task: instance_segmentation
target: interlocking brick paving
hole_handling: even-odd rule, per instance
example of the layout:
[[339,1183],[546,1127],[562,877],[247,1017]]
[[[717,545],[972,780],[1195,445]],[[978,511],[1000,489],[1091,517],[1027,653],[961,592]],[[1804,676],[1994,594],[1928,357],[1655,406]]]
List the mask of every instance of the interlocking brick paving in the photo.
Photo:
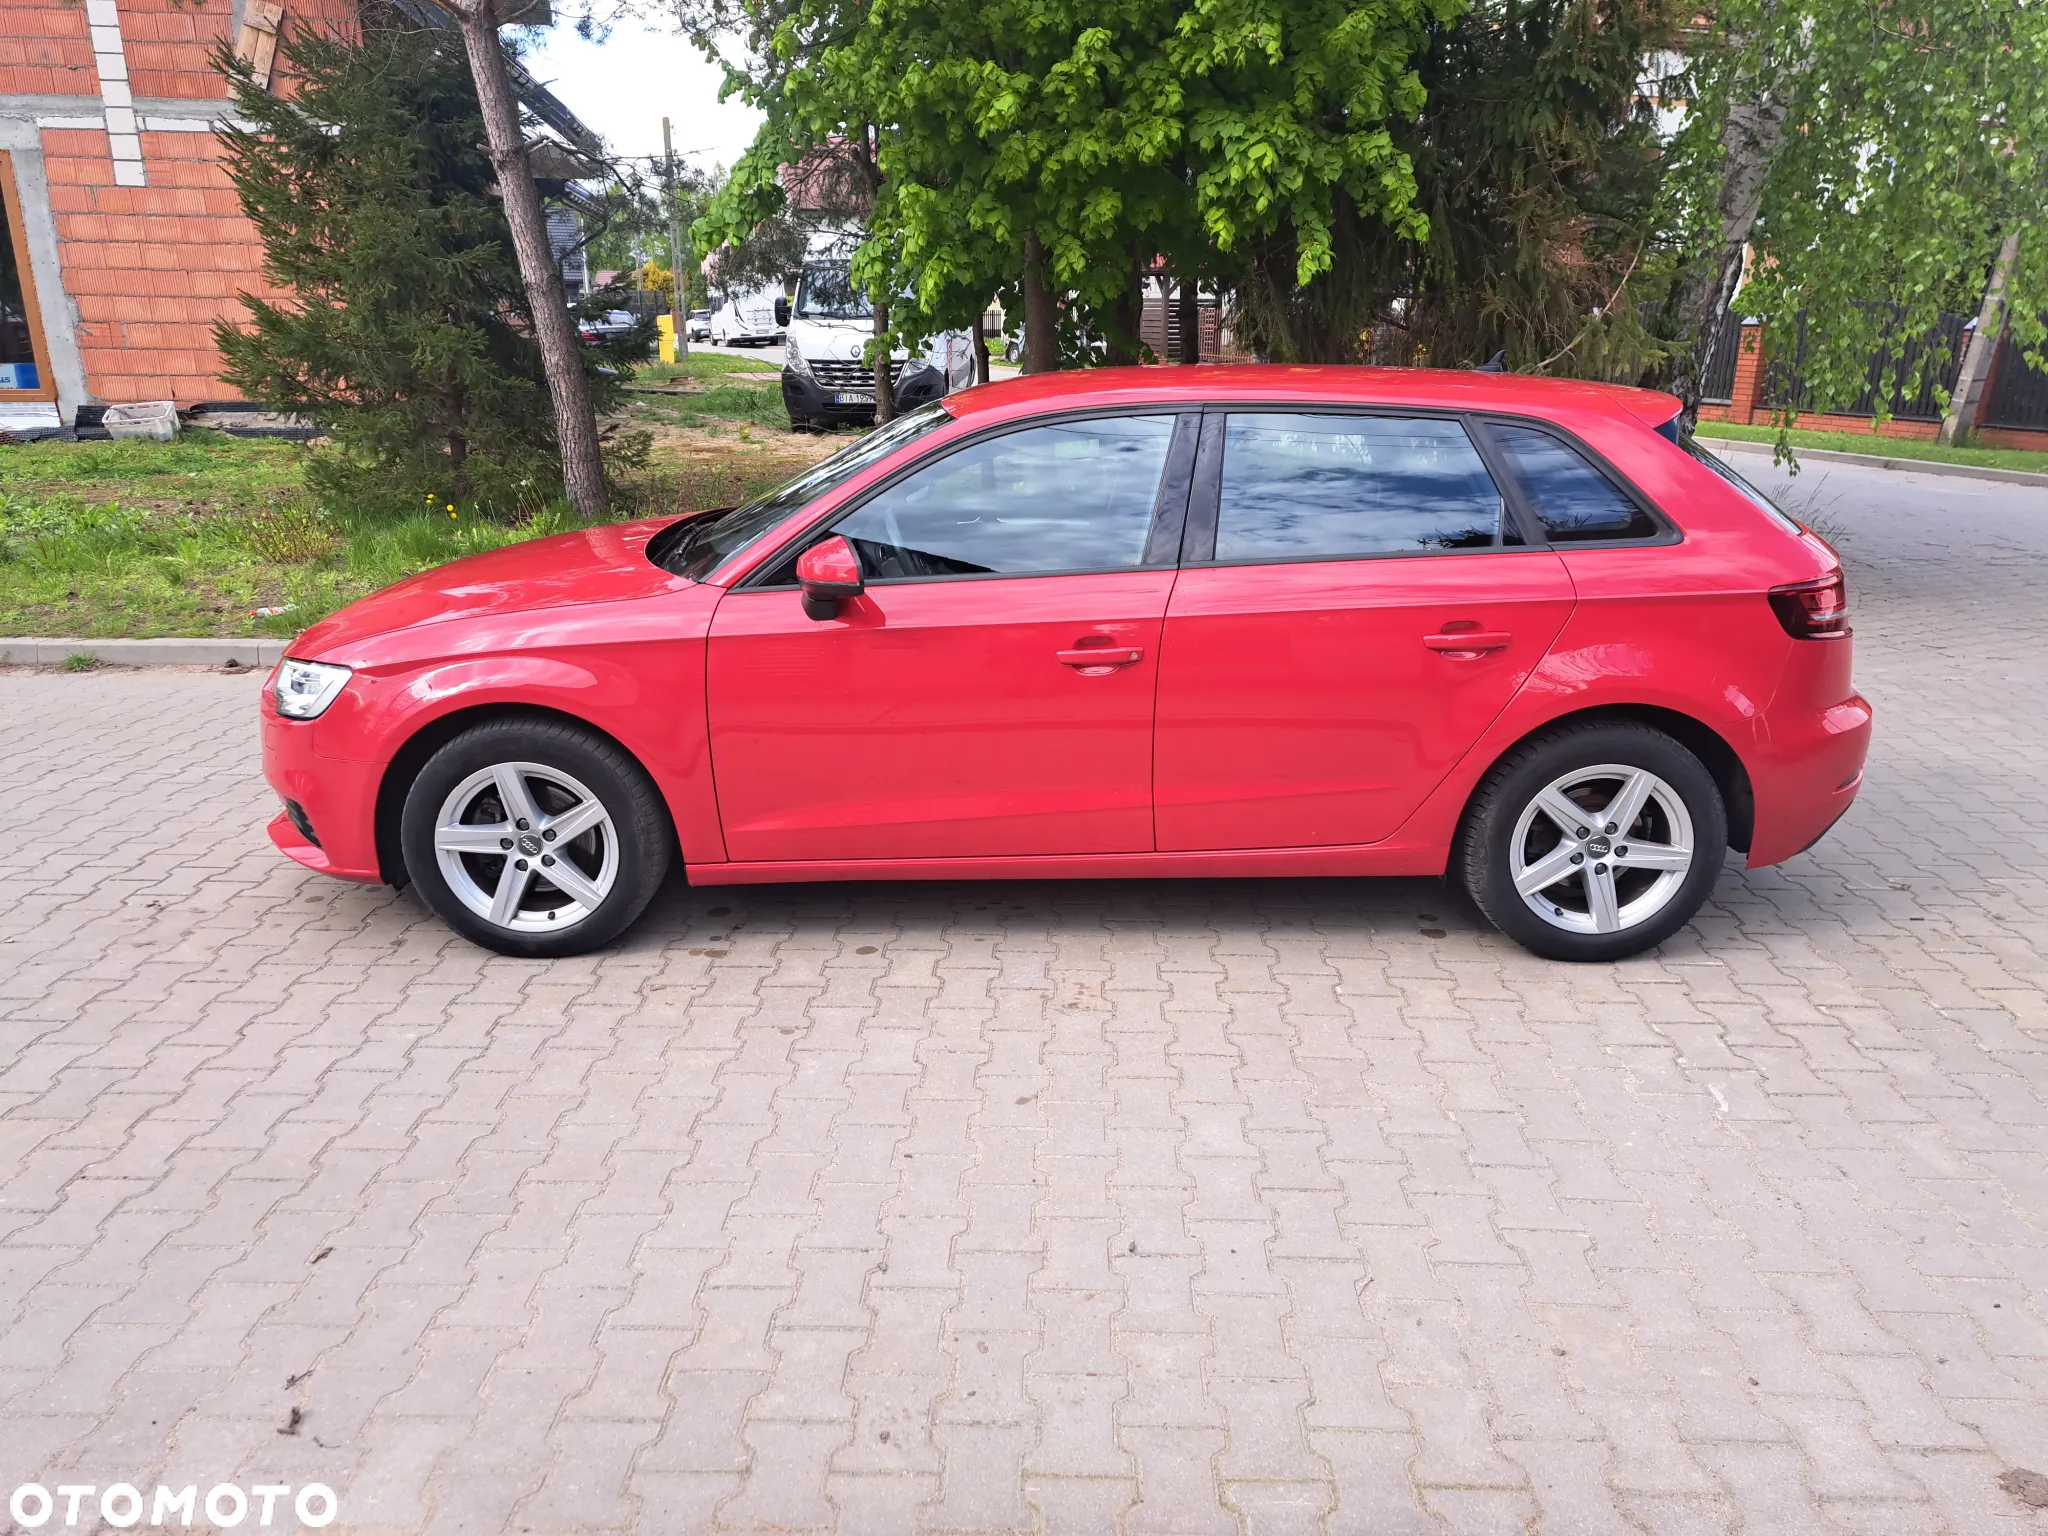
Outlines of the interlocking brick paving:
[[2000,1477],[2048,1464],[2048,792],[2048,492],[1820,466],[1793,489],[1852,562],[1861,678],[1880,715],[1869,786],[1853,815],[1812,853],[1774,871],[1729,871],[1700,921],[1654,957],[1571,968],[1524,956],[1434,882],[1072,883],[672,890],[612,953],[544,965],[494,958],[450,936],[411,897],[308,876],[268,848],[249,677],[111,672],[0,677],[0,1484],[332,1484],[350,1531],[1747,1532],[2048,1530]]

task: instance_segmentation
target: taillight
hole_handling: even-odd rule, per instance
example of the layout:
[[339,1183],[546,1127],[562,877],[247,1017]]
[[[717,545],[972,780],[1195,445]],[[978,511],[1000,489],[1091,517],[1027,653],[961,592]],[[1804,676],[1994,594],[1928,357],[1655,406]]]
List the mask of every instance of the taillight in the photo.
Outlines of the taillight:
[[1850,634],[1846,585],[1842,572],[1838,570],[1830,575],[1816,580],[1772,588],[1768,595],[1771,607],[1788,635],[1798,639],[1824,639],[1845,637]]

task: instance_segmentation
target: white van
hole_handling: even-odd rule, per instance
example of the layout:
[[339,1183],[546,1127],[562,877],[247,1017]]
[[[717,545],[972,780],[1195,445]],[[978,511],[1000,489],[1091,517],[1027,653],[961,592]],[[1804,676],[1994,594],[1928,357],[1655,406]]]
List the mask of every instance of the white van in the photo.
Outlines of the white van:
[[[777,316],[784,330],[785,362],[781,378],[784,401],[793,429],[846,422],[872,422],[875,414],[874,373],[861,357],[873,335],[873,313],[867,296],[852,285],[848,262],[859,236],[816,236],[793,298],[777,302]],[[975,381],[970,334],[954,330],[929,339],[915,358],[901,347],[891,357],[896,408],[907,411]]]
[[710,319],[709,339],[713,345],[772,345],[781,339],[782,333],[777,311],[784,298],[782,285],[777,284],[723,294]]

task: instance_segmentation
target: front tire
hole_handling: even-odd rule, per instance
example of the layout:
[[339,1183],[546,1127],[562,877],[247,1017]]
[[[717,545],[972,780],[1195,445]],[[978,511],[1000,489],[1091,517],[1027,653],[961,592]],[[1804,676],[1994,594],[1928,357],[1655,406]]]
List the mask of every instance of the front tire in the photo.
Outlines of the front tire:
[[1504,933],[1537,955],[1568,961],[1613,961],[1653,948],[1691,920],[1711,890],[1723,862],[1727,837],[1726,806],[1712,775],[1688,747],[1652,727],[1621,720],[1568,726],[1515,750],[1487,775],[1468,810],[1451,866],[1482,913]]
[[399,832],[407,873],[424,898],[449,925],[479,945],[513,957],[544,958],[580,954],[608,943],[639,917],[667,874],[673,835],[659,793],[638,764],[615,744],[586,728],[546,717],[512,716],[476,725],[447,742],[428,761],[407,792]]

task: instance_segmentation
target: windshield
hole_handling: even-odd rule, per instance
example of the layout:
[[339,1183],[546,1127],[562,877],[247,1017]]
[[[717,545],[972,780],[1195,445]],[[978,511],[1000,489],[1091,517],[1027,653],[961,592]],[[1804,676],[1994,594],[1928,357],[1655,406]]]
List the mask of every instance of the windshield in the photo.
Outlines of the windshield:
[[1723,460],[1703,447],[1696,438],[1689,435],[1680,439],[1680,446],[1689,454],[1764,511],[1792,530],[1803,531],[1799,523],[1775,504],[1768,496],[1739,474]]
[[875,430],[786,483],[742,505],[682,521],[661,532],[646,546],[649,559],[663,570],[694,580],[702,580],[727,558],[807,504],[837,487],[904,445],[946,424],[951,419],[937,401]]
[[794,312],[799,317],[814,319],[863,319],[871,317],[872,311],[867,295],[853,287],[848,268],[841,266],[816,266],[806,268],[801,277],[795,301]]

